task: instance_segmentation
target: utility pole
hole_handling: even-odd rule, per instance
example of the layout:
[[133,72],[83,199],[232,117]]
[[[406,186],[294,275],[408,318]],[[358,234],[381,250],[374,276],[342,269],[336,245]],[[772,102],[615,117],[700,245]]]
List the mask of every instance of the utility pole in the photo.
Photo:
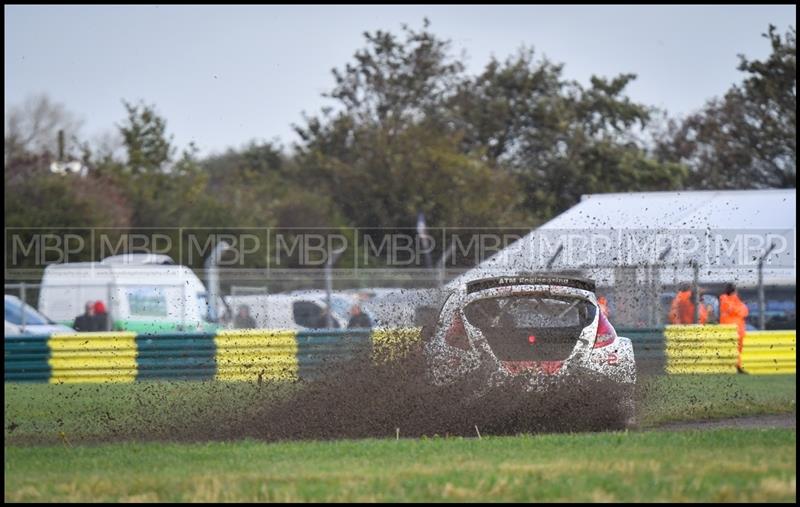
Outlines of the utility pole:
[[693,291],[694,295],[693,298],[694,310],[693,323],[696,324],[699,322],[700,305],[699,282],[699,264],[695,259],[691,263],[693,271]]
[[654,282],[651,304],[654,312],[654,326],[660,326],[662,322],[661,305],[660,297],[661,289],[661,271],[667,257],[671,251],[672,247],[670,244],[659,255],[657,261],[651,268],[654,272],[653,276]]
[[[218,322],[218,317],[217,300],[220,293],[219,275],[217,265],[223,253],[227,250],[231,248],[231,245],[225,241],[220,241],[206,260],[205,265],[207,276],[208,285],[207,289],[207,293],[209,313],[208,317],[211,322]],[[185,299],[182,304],[186,305]]]
[[455,244],[451,244],[448,248],[443,254],[441,258],[438,263],[438,284],[440,288],[444,285],[445,273],[445,268],[447,260],[453,253],[455,250]]
[[64,136],[64,131],[59,129],[58,134],[58,161],[63,163],[64,159],[64,151],[65,147]]

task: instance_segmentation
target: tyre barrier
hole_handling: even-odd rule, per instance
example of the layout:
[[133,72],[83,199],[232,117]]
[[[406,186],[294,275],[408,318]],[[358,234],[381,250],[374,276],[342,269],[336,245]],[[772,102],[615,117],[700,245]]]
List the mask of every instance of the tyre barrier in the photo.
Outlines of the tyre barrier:
[[742,360],[742,369],[751,374],[796,374],[796,330],[771,330],[769,331],[751,331],[746,334],[743,341]]
[[667,374],[704,373],[736,373],[738,332],[735,325],[672,325],[664,327]]
[[406,342],[419,335],[419,329],[411,329],[371,331],[367,329],[294,331],[290,330],[222,330],[215,333],[188,333],[138,334],[130,332],[78,333],[55,333],[51,335],[21,335],[5,337],[5,381],[64,383],[125,382],[157,379],[251,381],[310,379],[317,377],[330,364],[350,358],[359,353],[372,351],[373,340],[380,342]]
[[[99,382],[130,382],[155,379],[249,381],[313,379],[331,364],[364,352],[371,353],[374,360],[392,358],[409,350],[409,345],[420,338],[420,328],[366,330],[223,330],[213,333],[138,334],[130,332],[82,333],[55,333],[51,335],[26,335],[6,336],[4,341],[5,359],[4,379],[8,382],[90,383]],[[618,334],[631,339],[639,373],[736,373],[737,335],[735,326],[705,325],[687,325],[647,329],[619,329]],[[751,331],[745,336],[742,355],[743,369],[750,374],[793,374],[796,370],[796,330],[783,331]]]

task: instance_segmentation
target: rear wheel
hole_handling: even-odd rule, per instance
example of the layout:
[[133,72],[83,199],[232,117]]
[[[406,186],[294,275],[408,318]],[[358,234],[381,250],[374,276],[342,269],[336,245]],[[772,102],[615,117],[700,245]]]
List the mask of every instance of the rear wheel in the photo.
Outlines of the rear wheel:
[[635,386],[626,384],[620,389],[620,393],[616,400],[611,420],[611,425],[612,429],[617,429],[621,430],[636,427],[636,411]]

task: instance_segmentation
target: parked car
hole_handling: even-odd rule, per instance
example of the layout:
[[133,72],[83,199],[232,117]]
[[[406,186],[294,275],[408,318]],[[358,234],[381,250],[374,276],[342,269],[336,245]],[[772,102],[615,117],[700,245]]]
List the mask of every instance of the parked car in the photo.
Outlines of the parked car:
[[548,379],[560,378],[564,380],[593,378],[611,381],[606,384],[614,387],[610,397],[616,423],[622,426],[632,424],[634,416],[634,391],[636,375],[633,347],[629,339],[618,336],[608,319],[598,308],[594,282],[563,276],[509,276],[474,280],[459,285],[446,300],[434,326],[423,333],[423,348],[432,382],[437,385],[447,385],[468,378],[487,390],[502,386],[508,382],[523,383],[529,391],[554,385]]
[[437,289],[423,288],[397,288],[387,289],[382,288],[378,289],[365,289],[357,293],[365,293],[373,295],[364,302],[364,307],[375,320],[378,327],[389,328],[397,328],[412,327],[420,325],[419,318],[420,311],[424,308],[437,305],[441,291]]
[[44,335],[59,332],[71,332],[75,331],[71,327],[56,323],[43,314],[13,295],[5,294],[5,335],[28,334],[39,334]]

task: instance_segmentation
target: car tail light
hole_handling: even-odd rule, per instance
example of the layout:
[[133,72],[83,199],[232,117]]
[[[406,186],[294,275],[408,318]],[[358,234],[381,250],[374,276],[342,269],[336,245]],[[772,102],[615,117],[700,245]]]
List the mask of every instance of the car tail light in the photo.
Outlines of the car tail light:
[[460,315],[456,314],[444,337],[444,341],[450,346],[467,351],[471,348],[463,321]]
[[613,343],[617,337],[615,330],[604,314],[600,311],[598,325],[594,348],[604,347]]

